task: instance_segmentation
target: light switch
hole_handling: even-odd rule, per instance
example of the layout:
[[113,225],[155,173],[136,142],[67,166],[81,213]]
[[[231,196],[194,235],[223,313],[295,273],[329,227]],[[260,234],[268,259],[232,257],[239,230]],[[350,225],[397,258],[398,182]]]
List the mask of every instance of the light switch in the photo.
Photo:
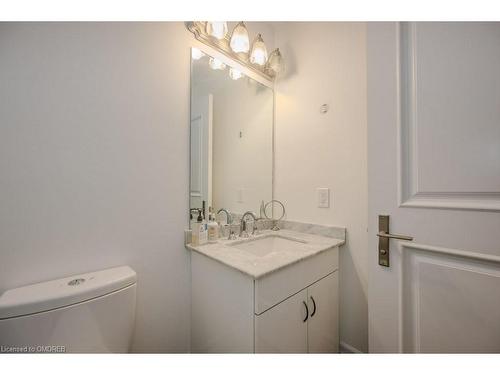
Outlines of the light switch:
[[330,206],[330,189],[328,188],[319,188],[317,189],[318,203],[318,207],[321,208],[329,208]]

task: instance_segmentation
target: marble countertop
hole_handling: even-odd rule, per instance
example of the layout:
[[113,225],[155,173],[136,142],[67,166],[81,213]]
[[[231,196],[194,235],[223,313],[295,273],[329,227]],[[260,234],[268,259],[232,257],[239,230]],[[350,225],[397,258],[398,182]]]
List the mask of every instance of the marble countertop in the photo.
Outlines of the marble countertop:
[[[191,250],[200,253],[235,269],[255,279],[257,279],[290,265],[318,254],[324,251],[345,244],[345,239],[335,238],[313,234],[283,229],[279,231],[264,230],[259,234],[247,239],[238,238],[235,240],[219,239],[218,243],[193,246],[187,243],[186,247]],[[273,236],[296,241],[293,251],[281,250],[269,253],[263,256],[254,255],[237,247],[238,244],[245,242]]]

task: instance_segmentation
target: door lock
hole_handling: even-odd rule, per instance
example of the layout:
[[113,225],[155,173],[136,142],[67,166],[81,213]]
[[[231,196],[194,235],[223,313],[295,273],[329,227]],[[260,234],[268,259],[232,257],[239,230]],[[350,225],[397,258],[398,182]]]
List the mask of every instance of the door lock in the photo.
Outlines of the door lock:
[[414,237],[404,235],[394,234],[389,233],[389,215],[379,215],[379,231],[377,235],[379,238],[378,251],[379,249],[379,265],[383,266],[388,267],[390,266],[389,259],[389,242],[390,238],[407,241],[412,241]]

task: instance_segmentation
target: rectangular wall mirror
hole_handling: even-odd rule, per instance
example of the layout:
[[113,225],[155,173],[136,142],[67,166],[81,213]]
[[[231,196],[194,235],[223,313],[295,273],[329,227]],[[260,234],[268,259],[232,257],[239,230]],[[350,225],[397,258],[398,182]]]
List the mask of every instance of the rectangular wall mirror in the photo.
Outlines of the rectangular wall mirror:
[[207,214],[210,206],[214,212],[224,208],[235,214],[241,214],[249,210],[258,213],[262,201],[267,202],[272,199],[273,167],[273,128],[274,96],[273,89],[245,75],[243,71],[232,68],[221,59],[214,58],[207,53],[193,48],[191,62],[191,106],[190,129],[191,139],[190,209],[202,208],[204,200]]

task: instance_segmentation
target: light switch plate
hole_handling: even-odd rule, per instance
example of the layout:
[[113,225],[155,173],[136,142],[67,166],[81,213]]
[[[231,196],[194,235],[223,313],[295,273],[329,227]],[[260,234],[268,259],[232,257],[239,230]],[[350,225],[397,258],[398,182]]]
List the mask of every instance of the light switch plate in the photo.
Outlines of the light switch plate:
[[329,208],[330,206],[330,189],[328,188],[318,188],[317,191],[318,203],[318,207],[321,208]]

